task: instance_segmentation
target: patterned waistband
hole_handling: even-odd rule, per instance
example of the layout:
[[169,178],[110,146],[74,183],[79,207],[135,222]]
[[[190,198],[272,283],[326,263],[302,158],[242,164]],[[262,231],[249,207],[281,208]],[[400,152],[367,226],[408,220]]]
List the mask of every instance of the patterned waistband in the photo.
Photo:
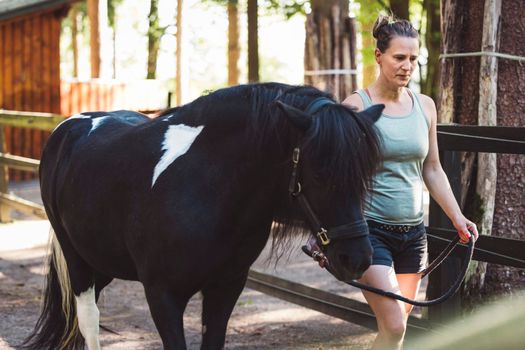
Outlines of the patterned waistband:
[[380,229],[391,232],[398,233],[406,233],[410,231],[418,228],[425,225],[421,223],[417,225],[404,225],[386,224],[378,222],[371,220],[367,220],[367,223],[369,227],[379,228]]

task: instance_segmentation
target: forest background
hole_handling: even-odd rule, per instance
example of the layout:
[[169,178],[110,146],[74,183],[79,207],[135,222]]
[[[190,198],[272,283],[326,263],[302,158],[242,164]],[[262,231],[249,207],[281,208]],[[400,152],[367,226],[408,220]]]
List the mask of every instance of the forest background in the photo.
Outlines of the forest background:
[[[91,0],[75,3],[67,19],[62,22],[61,55],[61,76],[66,79],[75,78],[86,80],[92,77],[115,78],[124,81],[149,77],[169,81],[171,90],[175,92],[177,76],[181,81],[181,103],[189,102],[207,91],[230,85],[251,81],[248,70],[248,0],[181,0],[181,23],[177,24],[178,5],[173,0],[115,0],[99,1]],[[302,84],[304,80],[305,15],[311,12],[310,1],[296,1],[260,0],[256,3],[257,13],[258,65],[257,69],[258,81],[277,81],[292,84]],[[357,77],[359,86],[363,85],[363,72],[367,73],[366,83],[375,80],[376,66],[373,60],[373,43],[370,32],[371,26],[380,11],[390,12],[397,7],[396,14],[403,18],[409,18],[420,31],[423,39],[427,37],[427,21],[429,8],[436,15],[439,24],[439,0],[426,0],[398,1],[395,5],[382,1],[364,1],[349,1],[349,17],[357,19]],[[98,74],[93,74],[90,50],[90,24],[88,6],[89,2],[98,2],[93,6],[99,13],[100,68]],[[428,74],[427,66],[429,53],[427,47],[428,40],[423,40],[420,61],[421,68],[411,85],[419,91]],[[177,29],[179,25],[181,34],[180,58],[180,74],[177,74]],[[437,31],[430,33],[439,47],[439,25]],[[424,85],[422,90],[432,94]],[[107,19],[103,19],[103,12],[107,12]]]

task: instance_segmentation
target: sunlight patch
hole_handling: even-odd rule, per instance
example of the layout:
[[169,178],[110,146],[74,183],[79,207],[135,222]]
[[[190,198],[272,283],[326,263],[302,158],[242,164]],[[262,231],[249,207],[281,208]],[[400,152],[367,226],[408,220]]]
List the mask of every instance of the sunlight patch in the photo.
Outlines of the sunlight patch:
[[187,152],[196,138],[201,132],[205,126],[192,127],[181,124],[176,125],[171,125],[166,132],[162,145],[162,149],[164,152],[154,171],[152,182],[152,187],[153,187],[157,179],[164,170],[179,157]]

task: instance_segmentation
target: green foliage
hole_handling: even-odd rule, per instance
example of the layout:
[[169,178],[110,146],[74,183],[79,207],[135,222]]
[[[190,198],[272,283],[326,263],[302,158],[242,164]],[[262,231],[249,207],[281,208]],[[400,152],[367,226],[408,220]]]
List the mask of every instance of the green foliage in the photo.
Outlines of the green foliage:
[[[378,16],[381,11],[387,11],[390,9],[381,1],[357,0],[355,2],[357,3],[359,8],[356,12],[357,21],[360,26],[359,30],[364,38],[372,39],[372,35],[371,31],[364,30],[364,27],[371,28]],[[374,64],[374,47],[362,47],[362,59],[364,65],[369,65]]]
[[289,19],[295,15],[299,14],[306,15],[306,6],[310,4],[308,0],[300,0],[296,1],[288,0],[284,1],[274,0],[263,0],[264,5],[268,11],[274,11],[278,13],[282,13],[286,19]]
[[107,0],[108,18],[108,25],[113,29],[115,29],[115,27],[116,9],[122,4],[123,0]]

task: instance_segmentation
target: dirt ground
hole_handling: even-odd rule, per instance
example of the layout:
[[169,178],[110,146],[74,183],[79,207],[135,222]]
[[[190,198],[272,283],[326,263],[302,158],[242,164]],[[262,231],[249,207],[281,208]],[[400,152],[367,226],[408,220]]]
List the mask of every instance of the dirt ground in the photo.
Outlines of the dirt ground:
[[[236,305],[228,327],[225,349],[368,349],[375,334],[367,329],[245,288]],[[43,284],[43,265],[46,248],[48,222],[39,220],[19,220],[12,224],[0,224],[0,350],[16,349],[18,344],[29,334],[38,316],[40,295]],[[126,349],[161,349],[162,345],[151,319],[141,284],[134,282],[115,280],[104,291],[99,304],[102,324],[116,333],[101,330],[102,347],[109,350]],[[339,282],[318,267],[296,248],[297,253],[287,261],[283,261],[275,268],[262,262],[264,257],[254,265],[255,269],[350,297],[361,298],[358,291]],[[188,305],[185,315],[185,333],[188,349],[198,349],[200,344],[200,296],[195,296]]]

